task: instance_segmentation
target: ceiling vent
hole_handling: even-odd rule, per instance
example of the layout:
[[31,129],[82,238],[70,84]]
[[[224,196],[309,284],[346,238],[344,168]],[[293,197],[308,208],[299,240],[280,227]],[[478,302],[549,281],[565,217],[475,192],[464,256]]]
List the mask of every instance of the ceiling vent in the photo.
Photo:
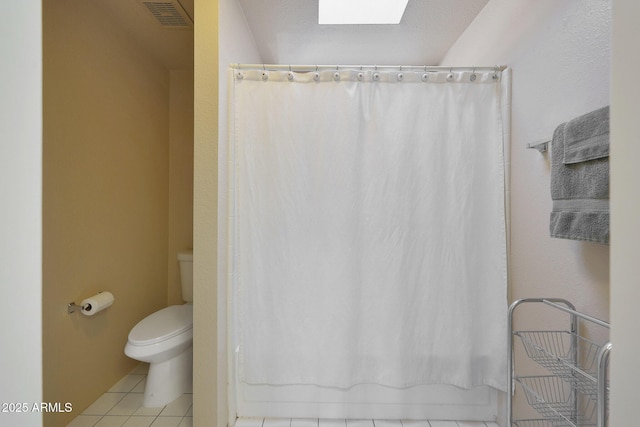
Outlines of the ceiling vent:
[[193,27],[193,21],[178,0],[141,0],[141,4],[145,6],[147,10],[151,13],[157,22],[163,27],[177,29],[183,28],[184,29]]

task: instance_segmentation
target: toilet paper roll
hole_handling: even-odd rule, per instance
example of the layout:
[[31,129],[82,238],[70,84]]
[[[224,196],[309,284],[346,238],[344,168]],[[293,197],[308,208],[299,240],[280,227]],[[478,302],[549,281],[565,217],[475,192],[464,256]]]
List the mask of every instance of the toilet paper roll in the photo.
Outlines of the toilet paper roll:
[[110,292],[104,291],[106,292],[101,292],[91,297],[86,299],[81,302],[82,309],[81,313],[87,316],[91,316],[98,312],[103,310],[112,305],[114,301],[114,296]]

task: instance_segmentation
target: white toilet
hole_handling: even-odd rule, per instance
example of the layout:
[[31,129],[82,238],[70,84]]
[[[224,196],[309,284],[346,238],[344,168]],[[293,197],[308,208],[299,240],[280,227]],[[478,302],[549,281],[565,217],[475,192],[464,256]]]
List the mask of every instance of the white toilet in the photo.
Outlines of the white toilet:
[[178,258],[180,270],[183,300],[187,302],[183,305],[173,305],[160,310],[146,317],[136,324],[129,334],[128,339],[124,352],[129,357],[150,364],[145,389],[143,407],[161,407],[171,402],[184,393],[192,391],[192,369],[193,313],[193,258],[192,251],[178,253]]

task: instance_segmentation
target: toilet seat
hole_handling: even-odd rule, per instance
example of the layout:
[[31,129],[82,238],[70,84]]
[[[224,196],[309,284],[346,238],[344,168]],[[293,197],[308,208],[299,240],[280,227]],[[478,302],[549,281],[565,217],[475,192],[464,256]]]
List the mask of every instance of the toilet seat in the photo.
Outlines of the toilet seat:
[[170,339],[193,329],[193,306],[189,304],[169,306],[154,313],[141,320],[130,332],[128,338],[128,343],[137,346],[146,346],[156,344]]

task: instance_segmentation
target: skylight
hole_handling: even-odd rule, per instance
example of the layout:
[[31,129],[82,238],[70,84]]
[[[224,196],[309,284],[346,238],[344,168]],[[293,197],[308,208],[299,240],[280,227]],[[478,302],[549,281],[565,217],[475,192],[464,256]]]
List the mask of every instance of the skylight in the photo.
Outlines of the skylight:
[[408,2],[408,0],[319,0],[319,24],[349,24],[353,25],[362,24],[399,24],[401,20]]

